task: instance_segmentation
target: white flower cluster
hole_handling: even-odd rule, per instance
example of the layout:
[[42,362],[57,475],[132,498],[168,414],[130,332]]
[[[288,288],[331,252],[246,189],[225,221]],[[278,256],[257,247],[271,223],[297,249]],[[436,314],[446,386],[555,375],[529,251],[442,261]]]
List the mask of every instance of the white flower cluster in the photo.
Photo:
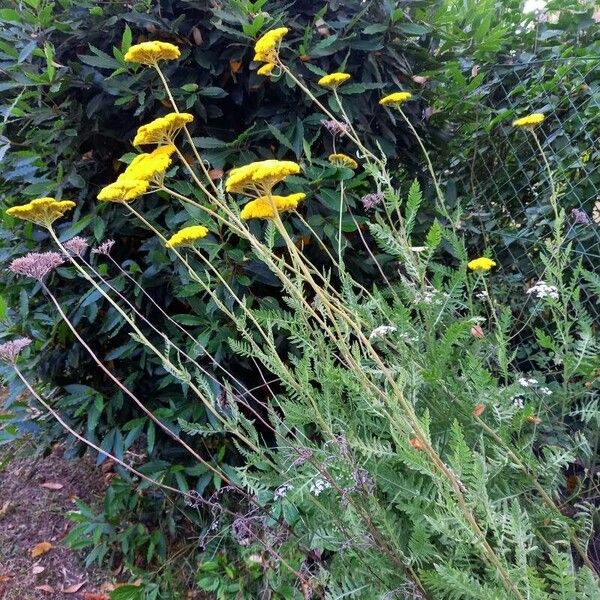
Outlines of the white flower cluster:
[[550,389],[546,387],[543,387],[539,389],[539,392],[544,395],[549,396],[553,394],[553,393]]
[[527,378],[521,377],[523,378],[519,378],[518,383],[523,387],[529,387],[538,383],[536,379],[532,378]]
[[322,492],[331,487],[331,484],[327,481],[321,478],[317,478],[311,483],[309,487],[309,491],[315,496],[319,496]]
[[284,484],[275,489],[274,494],[273,493],[274,500],[277,500],[282,498],[286,496],[288,492],[292,490],[294,485],[290,484]]
[[416,299],[421,302],[425,304],[438,304],[449,298],[449,294],[445,292],[441,292],[437,290],[427,290],[422,293],[418,294]]
[[559,298],[559,294],[558,290],[555,286],[547,285],[544,281],[540,281],[525,292],[530,295],[533,295],[538,298],[541,299],[548,297],[556,300]]
[[483,300],[487,298],[489,294],[488,293],[486,290],[483,290],[479,292],[475,294],[475,295],[477,299]]
[[514,406],[518,409],[523,409],[524,407],[524,398],[521,396],[516,395],[512,398]]
[[369,340],[371,340],[383,337],[390,333],[393,333],[398,329],[394,326],[384,325],[380,325],[373,330],[369,336]]

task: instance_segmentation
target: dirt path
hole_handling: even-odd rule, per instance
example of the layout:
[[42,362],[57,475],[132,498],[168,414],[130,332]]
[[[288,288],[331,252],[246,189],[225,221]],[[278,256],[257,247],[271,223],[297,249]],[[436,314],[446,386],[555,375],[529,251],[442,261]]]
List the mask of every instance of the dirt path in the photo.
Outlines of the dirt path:
[[74,509],[74,499],[79,498],[89,503],[102,496],[104,475],[87,459],[66,460],[59,449],[46,457],[33,457],[22,450],[17,457],[10,458],[10,448],[0,449],[0,600],[103,600],[109,597],[99,593],[102,583],[110,580],[112,576],[97,569],[86,569],[83,563],[84,556],[63,546],[62,541],[72,524],[66,517],[67,512]]

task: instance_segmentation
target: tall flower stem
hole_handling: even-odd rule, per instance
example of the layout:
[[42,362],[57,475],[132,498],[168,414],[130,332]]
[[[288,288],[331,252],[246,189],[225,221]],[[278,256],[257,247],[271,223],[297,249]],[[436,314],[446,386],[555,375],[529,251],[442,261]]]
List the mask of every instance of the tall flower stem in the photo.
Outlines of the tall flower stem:
[[190,446],[175,433],[170,429],[145,406],[143,402],[120,381],[103,363],[79,333],[64,311],[56,298],[45,284],[41,281],[41,286],[55,307],[61,317],[74,336],[81,345],[88,353],[96,364],[109,379],[140,408],[145,415],[149,418],[164,432],[183,447],[197,460],[212,472],[224,481],[229,484],[231,483],[228,477],[223,473],[218,470],[201,456]]
[[33,397],[51,414],[54,419],[58,421],[63,428],[74,437],[89,447],[96,451],[101,455],[105,456],[131,473],[139,478],[148,482],[151,484],[163,489],[191,499],[191,495],[183,491],[160,482],[142,473],[95,444],[80,434],[67,424],[62,418],[35,390],[16,365],[12,364],[16,373]]

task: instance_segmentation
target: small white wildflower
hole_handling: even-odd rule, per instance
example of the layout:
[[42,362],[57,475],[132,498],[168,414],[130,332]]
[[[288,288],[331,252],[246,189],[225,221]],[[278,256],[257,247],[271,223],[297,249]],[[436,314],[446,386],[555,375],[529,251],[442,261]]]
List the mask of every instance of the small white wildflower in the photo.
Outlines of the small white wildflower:
[[549,396],[553,394],[553,393],[550,389],[546,387],[543,387],[539,389],[539,392],[544,395]]
[[385,337],[388,333],[393,333],[398,329],[394,326],[382,325],[377,327],[373,330],[369,336],[369,340]]
[[528,379],[524,378],[520,378],[519,377],[518,382],[522,387],[529,387],[530,384]]
[[327,481],[321,478],[317,478],[311,483],[309,487],[309,491],[315,496],[319,496],[322,492],[331,487],[331,484]]
[[515,396],[512,398],[514,406],[519,409],[523,409],[524,407],[524,401],[523,397],[519,396]]
[[538,381],[534,378],[530,378],[527,380],[529,384],[534,385],[538,383]]
[[556,300],[559,298],[559,294],[558,290],[555,286],[547,285],[544,281],[541,280],[525,292],[529,295],[532,295],[539,299],[543,299],[548,297]]
[[476,294],[476,298],[483,300],[487,298],[488,296],[488,292],[485,290],[483,290],[477,293]]
[[276,500],[283,498],[287,495],[287,493],[293,489],[293,485],[291,484],[284,484],[275,489],[273,497],[275,501]]

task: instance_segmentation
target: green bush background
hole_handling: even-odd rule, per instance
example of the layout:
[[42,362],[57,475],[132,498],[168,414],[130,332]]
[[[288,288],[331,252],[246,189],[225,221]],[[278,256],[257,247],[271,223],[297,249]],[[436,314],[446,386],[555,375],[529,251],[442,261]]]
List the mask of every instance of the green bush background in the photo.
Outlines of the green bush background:
[[[542,23],[518,33],[525,21],[520,2],[461,2],[305,1],[158,2],[138,3],[124,13],[121,3],[66,0],[56,3],[27,0],[23,12],[10,7],[0,8],[0,67],[6,76],[0,84],[2,177],[0,188],[4,208],[44,195],[77,200],[78,208],[58,228],[63,241],[79,233],[96,242],[116,238],[114,257],[135,275],[156,300],[250,388],[263,382],[253,365],[232,357],[226,341],[236,330],[171,261],[161,244],[118,206],[99,205],[95,199],[98,189],[116,178],[137,127],[167,111],[164,95],[153,71],[127,66],[121,58],[129,45],[149,38],[169,41],[182,47],[182,60],[166,66],[179,106],[196,115],[193,135],[214,170],[225,170],[256,158],[326,156],[332,149],[332,140],[320,123],[322,119],[289,81],[276,84],[256,75],[251,61],[254,38],[268,28],[284,24],[291,28],[286,60],[308,82],[328,71],[343,70],[353,74],[352,82],[341,89],[347,111],[368,145],[380,144],[401,180],[421,179],[430,207],[421,217],[420,230],[425,231],[433,217],[433,195],[418,147],[408,129],[376,104],[381,93],[401,87],[415,93],[407,112],[435,157],[451,209],[458,204],[475,212],[484,204],[489,216],[465,222],[475,252],[493,244],[502,263],[513,267],[506,294],[537,270],[536,256],[527,240],[536,239],[546,215],[528,221],[529,231],[515,242],[505,235],[516,212],[535,209],[535,198],[524,198],[499,182],[504,195],[491,201],[472,194],[473,155],[477,182],[486,182],[483,161],[497,150],[498,136],[514,116],[538,108],[552,81],[561,76],[555,66],[598,53],[597,26],[579,2],[562,2],[558,23]],[[220,483],[184,457],[107,384],[35,287],[6,275],[2,282],[2,336],[28,335],[36,341],[29,369],[55,398],[57,408],[89,437],[120,458],[131,449],[148,454],[147,472],[181,488],[210,489]],[[60,302],[111,368],[173,428],[179,419],[201,423],[204,411],[168,373],[124,332],[118,315],[93,291],[62,268]],[[255,303],[279,305],[277,283],[261,264],[247,259],[247,248],[234,237],[210,238],[215,262],[235,290]],[[548,144],[551,156],[566,157],[559,170],[573,182],[566,202],[590,212],[600,180],[593,156],[585,164],[574,159],[590,150],[580,135],[566,152],[563,143],[577,134],[576,123],[558,132]],[[320,236],[333,245],[336,232],[338,171],[323,164],[295,183],[309,194],[305,215]],[[27,251],[52,248],[44,232],[2,215],[0,254],[3,264]],[[583,121],[598,122],[598,74],[581,68],[571,106],[551,106],[557,117],[548,123],[547,136],[568,121],[566,112],[584,106]],[[368,283],[377,279],[377,268],[364,249],[351,215],[344,222],[347,243],[353,246],[348,266],[359,281]],[[155,196],[145,201],[145,211],[171,231],[202,216],[175,206],[171,200]],[[8,441],[32,428],[17,384],[12,385],[0,441]],[[126,498],[126,487],[114,487],[107,498],[107,520],[116,522],[125,510],[142,509],[143,500]],[[216,437],[198,446],[218,464],[236,464],[241,460],[227,439]],[[135,301],[149,319],[156,318],[152,308],[126,280],[109,267],[113,285]],[[517,162],[504,164],[505,179],[531,181],[537,176]],[[165,552],[165,543],[138,532],[135,544]],[[358,195],[372,191],[363,173],[346,182]],[[323,260],[319,247],[307,234],[306,251],[314,262]],[[167,507],[163,530],[175,533],[177,516]],[[358,203],[349,207],[359,225],[371,217]],[[575,230],[572,235],[587,248],[597,245],[597,233],[590,230],[588,242]],[[391,257],[378,256],[389,275],[397,272]],[[61,436],[58,427],[41,429],[48,440]],[[156,516],[161,510],[149,499],[143,508]],[[176,330],[169,331],[175,340],[191,348]],[[303,232],[302,224],[291,219],[294,231]],[[528,165],[527,148],[519,159]],[[338,141],[337,150],[352,150]]]

